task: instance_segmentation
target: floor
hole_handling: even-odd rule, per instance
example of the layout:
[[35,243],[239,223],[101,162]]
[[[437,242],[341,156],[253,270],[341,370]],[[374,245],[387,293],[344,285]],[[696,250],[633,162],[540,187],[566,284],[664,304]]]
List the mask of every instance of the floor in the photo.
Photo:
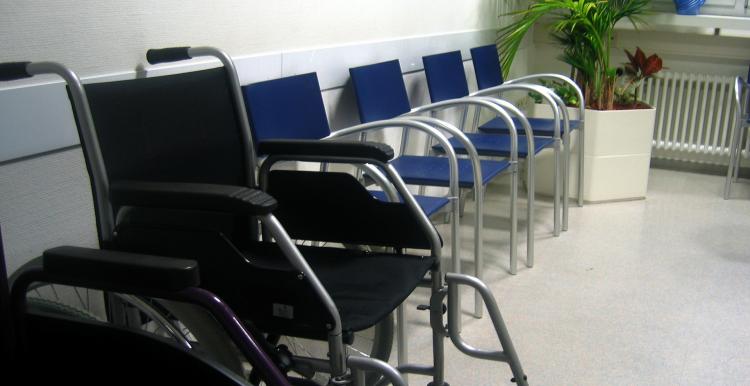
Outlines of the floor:
[[[486,224],[498,232],[489,231],[486,241],[487,280],[497,299],[531,385],[750,385],[750,183],[735,184],[731,200],[722,200],[723,177],[652,168],[647,200],[589,205],[570,208],[570,229],[559,237],[552,237],[551,202],[539,199],[535,267],[524,267],[525,248],[518,247],[522,257],[517,276],[508,275],[507,233],[503,224],[507,217],[506,187],[502,182],[489,187]],[[447,380],[453,385],[510,385],[511,372],[506,365],[473,359],[458,353],[447,340]],[[409,298],[410,361],[429,363],[431,356],[427,314],[414,308],[426,298],[423,292]],[[487,318],[477,320],[467,312],[473,308],[473,293],[464,290],[464,336],[471,344],[485,348],[498,348]],[[466,205],[467,212],[462,220],[464,269],[471,271],[471,205]],[[411,375],[410,384],[426,384],[426,378]],[[447,225],[439,228],[447,234]]]

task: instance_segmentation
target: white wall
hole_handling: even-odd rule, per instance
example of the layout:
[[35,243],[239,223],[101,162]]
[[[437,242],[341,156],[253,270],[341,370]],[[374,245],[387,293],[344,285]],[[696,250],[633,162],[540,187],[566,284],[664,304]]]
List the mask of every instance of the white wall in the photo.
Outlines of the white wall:
[[[636,46],[641,47],[647,55],[657,53],[663,60],[664,64],[670,71],[703,73],[729,76],[746,75],[750,61],[750,40],[746,37],[714,35],[703,29],[674,28],[670,30],[658,30],[644,29],[637,31],[622,29],[616,31],[611,60],[611,65],[622,65],[627,59],[623,49],[628,49],[631,53],[635,51]],[[542,27],[534,30],[534,54],[530,69],[535,72],[558,72],[567,74],[570,67],[557,59],[561,52],[558,46],[550,38],[547,30]]]
[[[277,73],[336,69],[325,60],[332,55],[370,48],[380,50],[382,40],[405,43],[400,49],[414,54],[425,51],[440,52],[489,43],[494,35],[496,5],[494,0],[471,0],[456,2],[444,0],[374,1],[350,0],[320,1],[179,1],[171,0],[155,2],[139,1],[124,2],[5,0],[0,3],[0,62],[15,60],[55,60],[66,64],[84,77],[101,76],[109,78],[131,72],[145,61],[144,53],[147,48],[181,45],[212,45],[222,48],[235,57],[280,52],[281,67]],[[0,220],[10,272],[48,247],[62,244],[96,246],[96,238],[89,186],[80,149],[76,148],[24,160],[0,163]],[[347,89],[335,80],[335,73],[320,77],[323,84],[329,81],[332,87],[323,94],[333,128],[356,123],[357,115]],[[427,103],[423,74],[407,74],[410,96],[415,105]],[[27,82],[15,82],[13,88],[36,89],[48,86],[27,87]],[[45,127],[39,129],[39,136],[59,128]],[[422,35],[436,35],[430,39],[411,39]],[[316,50],[312,47],[341,46],[337,48]],[[356,59],[376,61],[378,55]],[[35,111],[46,114],[41,102]],[[451,38],[466,35],[468,40]],[[248,74],[241,69],[241,78]]]
[[232,55],[239,55],[368,41],[454,31],[492,28],[496,25],[495,0],[463,0],[459,2],[448,0],[295,0],[273,1],[223,0],[208,1],[194,0],[125,1],[70,0],[3,0],[0,5],[0,61],[19,60],[55,60],[66,64],[83,76],[130,70],[143,61],[146,48],[187,45],[211,45],[220,47]]

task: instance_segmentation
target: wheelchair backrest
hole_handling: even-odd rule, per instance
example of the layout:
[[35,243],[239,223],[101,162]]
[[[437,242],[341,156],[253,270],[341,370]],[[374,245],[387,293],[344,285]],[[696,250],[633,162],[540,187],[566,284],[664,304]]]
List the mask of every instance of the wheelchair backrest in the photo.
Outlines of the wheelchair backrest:
[[494,44],[471,48],[470,50],[478,89],[481,90],[501,85],[504,82],[502,74],[502,69],[498,54],[497,48]]
[[320,139],[330,135],[330,129],[318,80],[316,73],[304,74],[250,84],[242,87],[255,145],[270,139]]
[[446,100],[460,98],[469,95],[469,91],[460,50],[422,57],[430,96],[432,102],[438,102]]
[[361,122],[364,123],[393,118],[409,112],[411,108],[398,59],[349,69],[355,92]]
[[247,185],[246,168],[241,133],[224,67],[215,69],[164,76],[85,85],[85,87],[109,181],[126,180],[209,183],[235,185]]

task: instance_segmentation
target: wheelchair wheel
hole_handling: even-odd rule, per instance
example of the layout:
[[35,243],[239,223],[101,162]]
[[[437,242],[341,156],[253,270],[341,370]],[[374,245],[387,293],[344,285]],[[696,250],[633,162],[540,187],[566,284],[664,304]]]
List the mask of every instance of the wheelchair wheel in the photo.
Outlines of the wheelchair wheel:
[[48,314],[59,315],[75,318],[94,321],[100,320],[97,316],[85,310],[69,306],[58,302],[43,298],[29,298],[27,301],[27,308],[33,312],[39,312]]
[[103,292],[98,290],[54,284],[42,283],[33,283],[29,288],[27,292],[27,306],[30,312],[39,312],[68,317],[85,319],[95,321],[107,321],[106,309],[105,305]]
[[[368,329],[354,333],[352,345],[347,345],[347,354],[374,358],[388,362],[392,350],[394,333],[394,316],[390,314],[374,326]],[[279,341],[279,345],[285,345],[294,356],[316,358],[327,358],[328,348],[327,342],[293,337],[283,336]],[[294,373],[321,385],[327,385],[330,377],[326,374],[321,372],[313,372],[303,367],[298,369],[293,369]],[[375,385],[380,378],[376,373],[367,373],[365,384],[369,386]]]
[[209,313],[197,306],[160,299],[154,299],[49,283],[33,283],[27,292],[27,307],[30,312],[107,323],[138,330],[172,341],[181,346],[210,357],[236,373],[245,376],[244,363],[238,350],[221,327]]
[[149,299],[128,295],[57,284],[43,283],[32,283],[27,292],[27,304],[30,312],[42,313],[57,316],[102,322],[138,330],[175,341],[182,346],[191,347],[190,341],[195,340],[186,326],[171,315],[153,299]]

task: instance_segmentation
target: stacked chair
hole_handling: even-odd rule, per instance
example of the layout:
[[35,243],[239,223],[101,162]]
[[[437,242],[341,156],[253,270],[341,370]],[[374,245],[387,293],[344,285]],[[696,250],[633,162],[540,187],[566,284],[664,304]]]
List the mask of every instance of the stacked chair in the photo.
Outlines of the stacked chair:
[[[424,120],[433,124],[450,125],[446,122],[422,116],[422,114],[460,107],[472,106],[489,110],[510,127],[510,135],[503,141],[507,148],[508,160],[482,160],[482,171],[500,162],[499,166],[507,164],[503,170],[511,173],[510,206],[510,274],[517,273],[517,223],[516,206],[518,171],[517,164],[519,148],[516,126],[507,110],[519,117],[519,125],[528,130],[525,119],[518,109],[504,101],[487,100],[480,98],[458,98],[445,100],[411,109],[398,59],[349,69],[355,91],[361,122],[370,122],[377,119],[404,117]],[[463,188],[474,189],[476,210],[475,237],[475,263],[477,277],[482,277],[483,207],[483,188],[490,180],[485,178],[481,184],[462,184]],[[454,151],[475,156],[488,155],[479,149],[469,136],[459,130],[461,134],[449,139]],[[527,264],[533,264],[533,229],[529,228],[527,247]],[[407,170],[405,179],[409,179],[412,170]],[[405,146],[407,136],[402,141],[402,150]],[[479,303],[476,310],[477,314],[481,314]],[[433,149],[442,152],[443,147]]]
[[[464,69],[460,50],[422,57],[431,101],[436,102],[469,96],[469,88]],[[533,245],[533,237],[534,189],[535,155],[545,148],[554,147],[555,151],[556,167],[559,160],[559,146],[555,146],[556,141],[551,138],[533,136],[533,126],[519,138],[519,157],[527,160],[528,208],[530,214],[529,219],[529,229],[532,237],[529,243]],[[490,156],[508,157],[510,149],[508,142],[509,134],[480,132],[470,134],[470,138],[482,154]],[[555,173],[555,187],[554,234],[559,236],[559,217],[558,202],[559,190],[558,173]],[[540,93],[551,104],[555,117],[559,115],[557,104],[553,100],[553,93]],[[520,85],[507,87],[529,91],[538,90],[538,86]],[[559,124],[556,129],[559,135]],[[504,127],[508,126],[503,122]]]
[[[126,261],[143,259],[150,268],[155,264],[151,258],[134,258],[132,253],[195,259],[200,265],[200,285],[225,301],[254,336],[266,338],[260,345],[278,369],[304,375],[316,372],[330,373],[330,384],[405,384],[400,373],[415,373],[432,376],[431,385],[444,385],[444,339],[449,338],[465,354],[483,359],[509,363],[515,383],[526,385],[527,381],[492,294],[486,285],[472,276],[443,272],[440,263],[442,245],[439,235],[391,163],[395,153],[387,146],[370,142],[275,139],[257,143],[257,151],[267,158],[259,165],[235,69],[227,54],[210,47],[183,47],[148,51],[147,58],[151,64],[208,56],[218,57],[222,67],[167,76],[83,85],[73,72],[53,62],[23,63],[4,68],[20,77],[54,72],[67,82],[93,191],[100,246]],[[403,364],[397,371],[382,360],[349,354],[345,346],[356,338],[355,333],[383,322],[420,284],[431,288],[430,303],[422,308],[428,311],[433,340],[433,364],[426,365]],[[459,336],[458,286],[468,285],[481,293],[503,351],[473,349]],[[288,161],[374,166],[390,185],[389,202],[378,200],[350,173],[274,169],[275,164]],[[286,347],[276,345],[282,335],[327,341],[327,358],[310,358],[292,355]],[[419,121],[391,122],[435,134],[450,155],[450,147],[435,129]],[[449,157],[453,188],[457,187],[457,161]],[[384,246],[375,253],[351,246]],[[118,278],[104,275],[100,279],[106,284]],[[251,374],[250,381],[254,382],[265,374]],[[313,246],[302,246],[301,241],[311,241]],[[340,135],[359,133],[355,129]]]
[[[559,108],[559,113],[555,114],[553,119],[541,118],[529,118],[535,136],[554,138],[555,143],[556,163],[555,177],[560,175],[560,165],[563,169],[562,176],[562,224],[555,216],[555,235],[559,234],[560,229],[568,230],[569,184],[569,166],[571,150],[570,130],[578,130],[578,206],[583,206],[584,158],[584,128],[585,106],[584,96],[579,86],[569,78],[555,73],[545,73],[533,74],[509,80],[504,80],[496,45],[486,45],[470,49],[477,85],[479,91],[471,94],[476,96],[487,95],[499,95],[507,91],[523,89],[516,86],[537,82],[541,80],[551,80],[561,82],[573,87],[579,97],[579,119],[570,119],[566,106],[554,93],[550,95]],[[508,127],[502,120],[494,119],[478,127],[478,131],[490,133],[508,133]],[[559,213],[559,183],[556,177],[555,188],[555,213]],[[562,165],[559,160],[560,141],[564,150]],[[477,126],[479,116],[475,116],[473,126]],[[554,112],[556,107],[548,100]],[[560,124],[564,130],[560,136]]]

